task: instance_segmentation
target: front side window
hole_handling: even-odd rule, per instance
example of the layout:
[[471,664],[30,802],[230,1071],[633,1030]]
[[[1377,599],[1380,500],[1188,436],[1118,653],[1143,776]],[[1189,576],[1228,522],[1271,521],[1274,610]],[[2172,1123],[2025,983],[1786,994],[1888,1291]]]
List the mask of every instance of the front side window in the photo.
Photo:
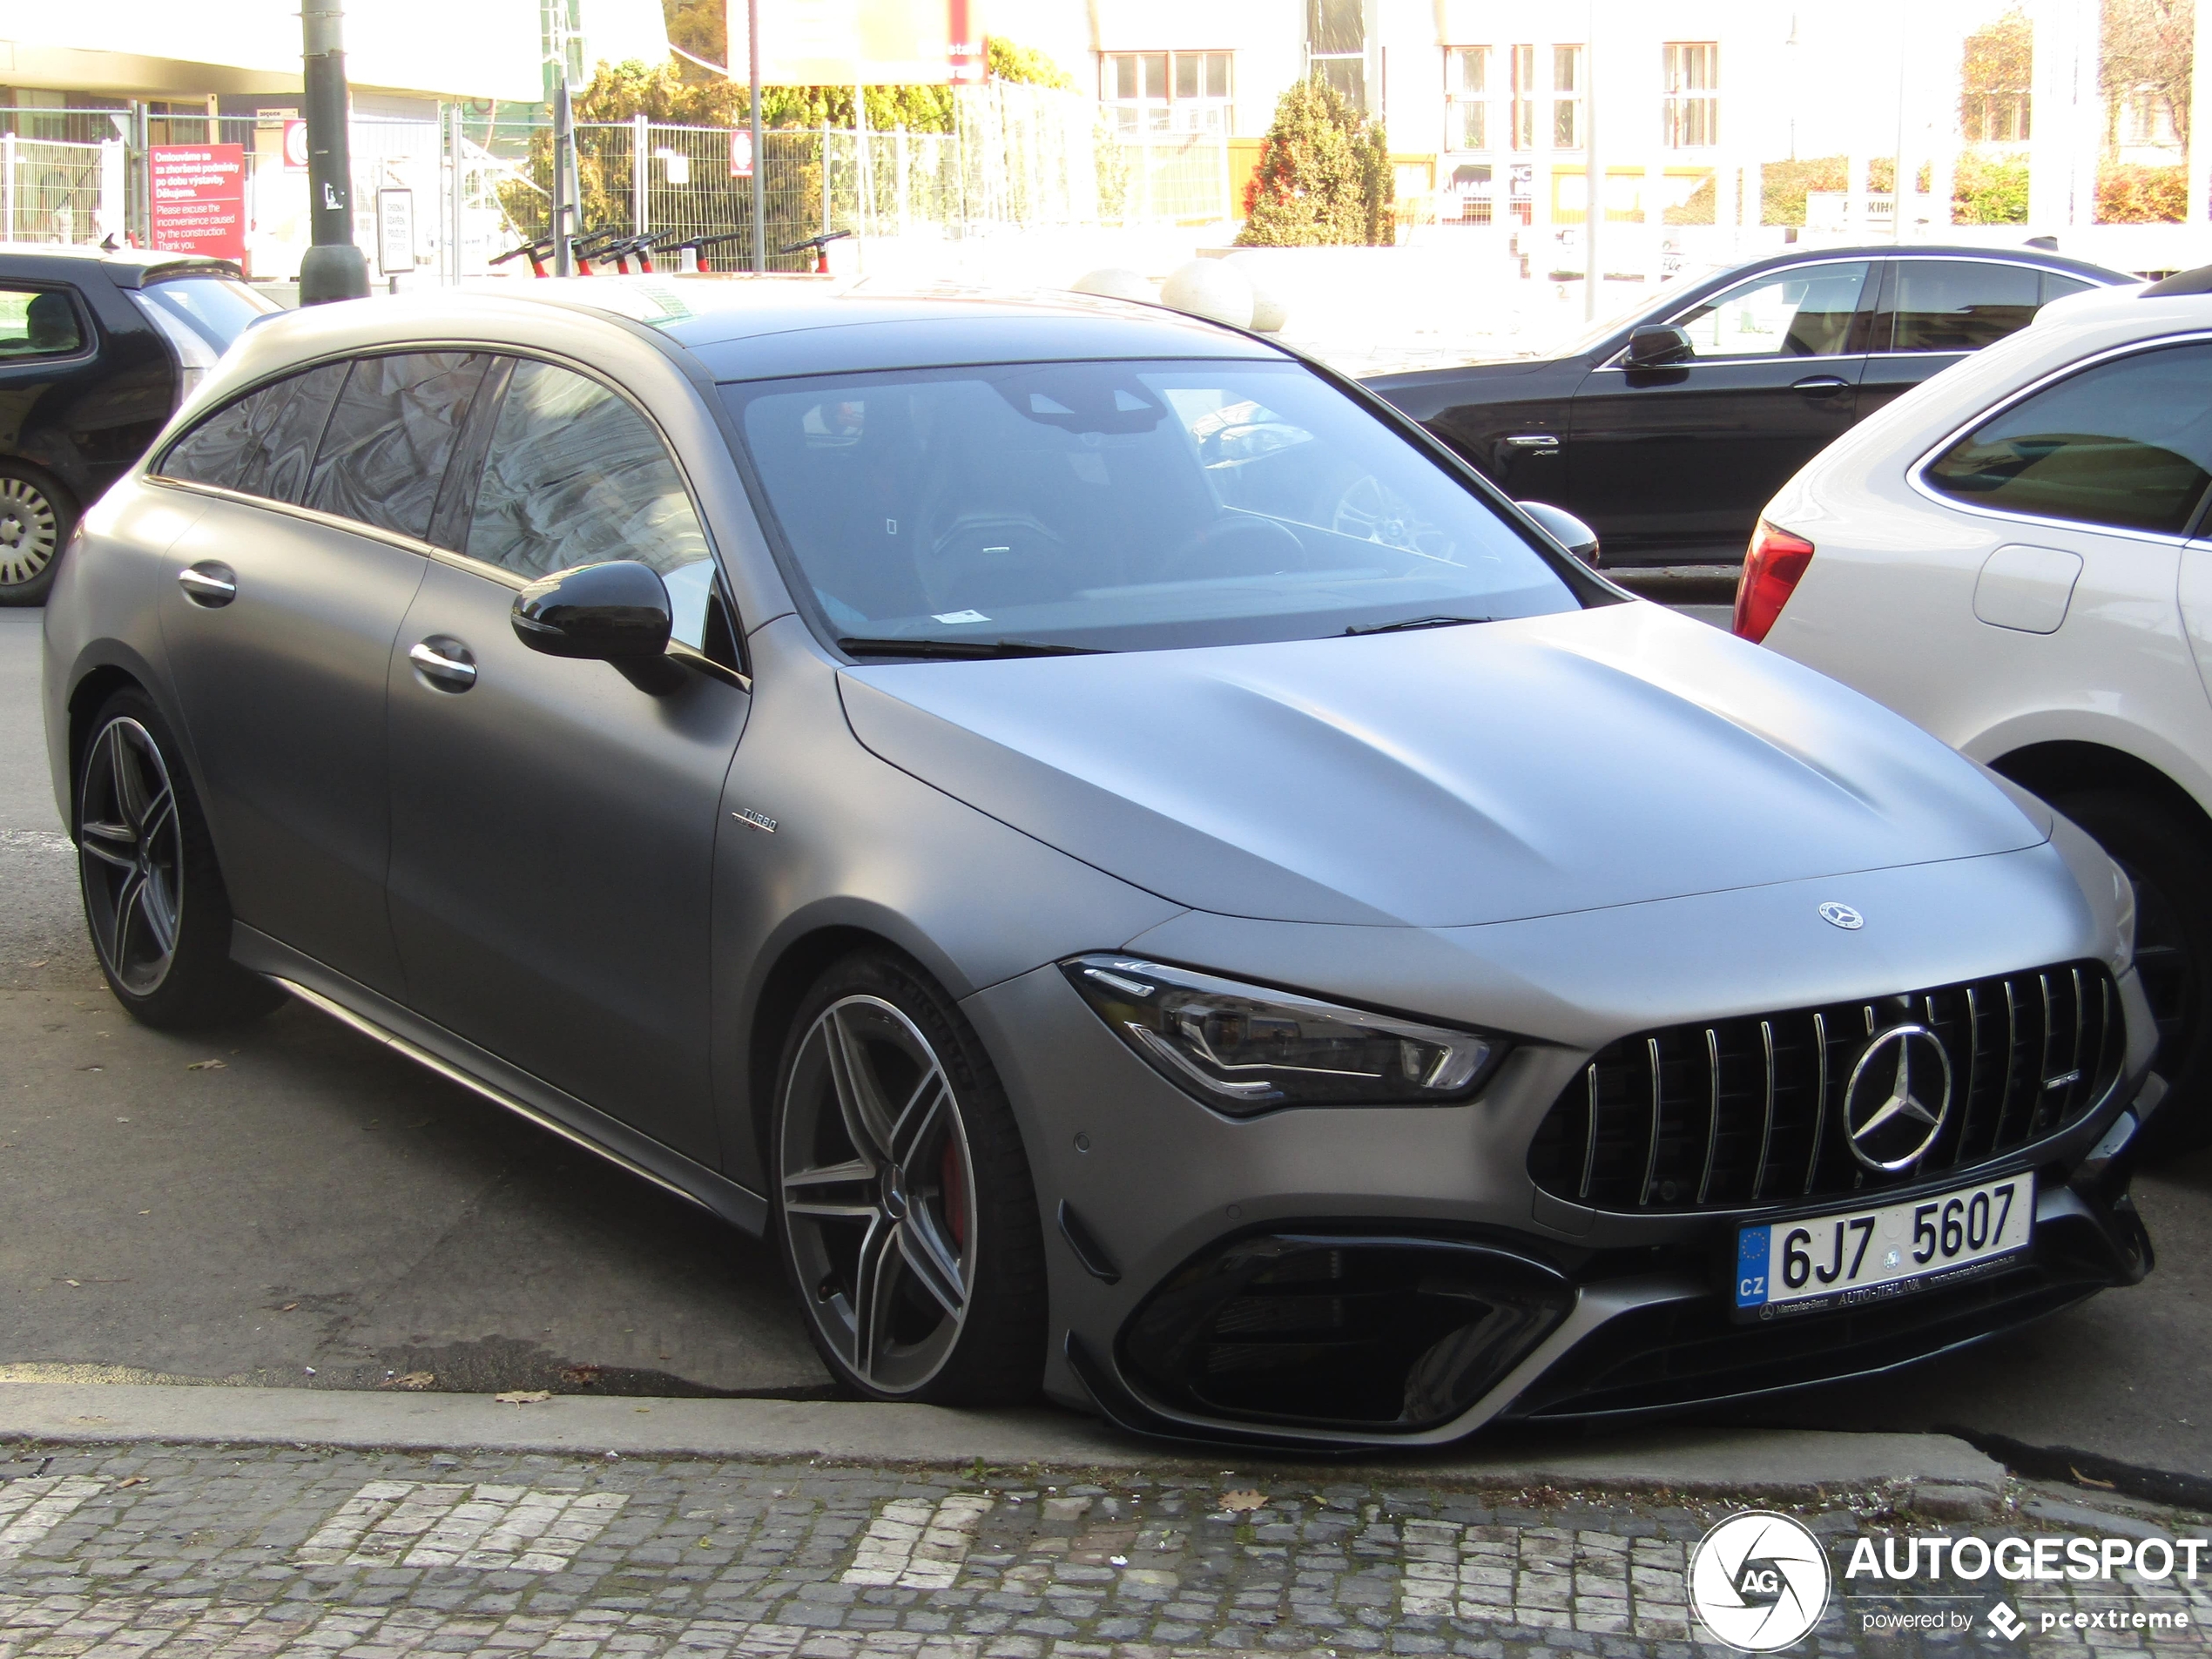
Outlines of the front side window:
[[64,290],[0,287],[0,365],[18,359],[67,355],[82,350],[86,341],[78,313],[69,293]]
[[299,502],[327,417],[348,371],[346,363],[327,365],[273,382],[215,411],[172,447],[155,469],[158,475],[216,486],[287,502]]
[[1688,334],[1698,360],[1836,355],[1847,350],[1851,325],[1871,269],[1865,261],[1839,261],[1765,273],[1702,303],[1675,321]]
[[1662,114],[1662,142],[1669,149],[1707,147],[1718,145],[1718,44],[1711,42],[1669,42],[1662,46],[1663,96]]
[[305,506],[419,540],[425,538],[455,442],[491,361],[484,353],[399,353],[355,360],[325,425],[302,499]]
[[1056,363],[838,376],[724,388],[805,593],[834,638],[860,639],[864,654],[885,655],[907,640],[989,651],[1002,640],[1096,650],[1151,649],[1324,637],[1409,620],[1487,619],[1573,610],[1578,601],[1548,562],[1465,484],[1327,383],[1293,364],[1202,361]]
[[644,563],[660,573],[670,590],[676,639],[697,648],[704,645],[714,567],[707,541],[671,455],[657,432],[631,404],[597,381],[548,363],[527,361],[516,365],[493,431],[479,484],[465,550],[469,556],[532,579],[574,566],[623,559]]
[[2041,273],[2033,268],[1990,260],[1899,260],[1896,267],[1890,349],[1900,352],[1966,352],[1979,349],[2025,327],[2033,317],[2040,303]]
[[1923,469],[1929,487],[1968,505],[2121,529],[2176,534],[2185,531],[2212,476],[2212,343],[2195,342],[2150,350],[2087,368],[2010,407],[1952,446]]

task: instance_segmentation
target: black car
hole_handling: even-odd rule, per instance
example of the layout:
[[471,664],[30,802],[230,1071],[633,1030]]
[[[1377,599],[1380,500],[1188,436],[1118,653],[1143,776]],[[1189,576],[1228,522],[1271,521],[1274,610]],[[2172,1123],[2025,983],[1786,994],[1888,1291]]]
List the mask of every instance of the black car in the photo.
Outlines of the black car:
[[172,413],[225,349],[257,316],[281,308],[246,286],[238,266],[206,257],[158,252],[0,245],[0,606],[41,604],[52,578],[55,555],[71,532],[79,512],[138,459]]
[[2039,251],[1888,246],[1790,250],[1663,289],[1634,313],[1599,326],[1557,355],[1378,376],[1366,384],[1425,425],[1513,496],[1562,506],[1597,531],[1608,566],[1740,562],[1760,509],[1802,465],[1858,420],[1966,354],[2025,327],[2044,303],[2094,287],[2134,282],[2128,274]]

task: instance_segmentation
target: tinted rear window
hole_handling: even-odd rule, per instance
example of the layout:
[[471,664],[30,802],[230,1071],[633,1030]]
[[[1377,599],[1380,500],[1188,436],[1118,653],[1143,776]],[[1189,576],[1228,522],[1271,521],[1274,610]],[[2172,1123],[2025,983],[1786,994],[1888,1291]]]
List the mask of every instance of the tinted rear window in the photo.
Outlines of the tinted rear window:
[[219,354],[256,319],[284,308],[239,281],[218,277],[180,277],[152,282],[140,291],[143,298],[185,324]]
[[213,412],[172,447],[155,471],[161,475],[222,487],[287,502],[297,502],[332,404],[347,371],[343,363],[326,366],[271,383]]
[[2186,528],[2212,475],[2212,344],[2198,342],[2152,350],[2089,368],[2015,404],[1960,440],[1927,466],[1923,475],[1930,486],[1963,502],[2038,516],[2177,535]]
[[2033,318],[2041,299],[2041,273],[2034,268],[1988,260],[1906,260],[1898,261],[1891,308],[1894,320],[1892,349],[1903,352],[1962,352],[1977,350],[2025,327]]
[[304,505],[418,539],[425,538],[456,438],[491,360],[485,354],[408,353],[364,358],[355,361],[327,422],[305,493]]

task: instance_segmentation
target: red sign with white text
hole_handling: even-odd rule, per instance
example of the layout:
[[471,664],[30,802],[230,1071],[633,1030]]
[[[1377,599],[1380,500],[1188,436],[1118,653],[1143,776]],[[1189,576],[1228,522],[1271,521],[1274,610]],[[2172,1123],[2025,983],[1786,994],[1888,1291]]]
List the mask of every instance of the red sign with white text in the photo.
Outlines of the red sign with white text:
[[150,148],[152,247],[243,261],[246,253],[244,188],[246,164],[244,146],[236,143],[192,145],[159,145]]

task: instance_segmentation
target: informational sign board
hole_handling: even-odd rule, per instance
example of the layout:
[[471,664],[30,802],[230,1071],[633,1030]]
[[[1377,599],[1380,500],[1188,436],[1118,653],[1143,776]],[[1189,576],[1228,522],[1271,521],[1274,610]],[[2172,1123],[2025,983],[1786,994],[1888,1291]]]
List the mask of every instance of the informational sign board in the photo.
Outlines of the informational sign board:
[[309,166],[309,151],[307,122],[303,119],[288,119],[284,122],[282,138],[283,164],[287,171],[306,172]]
[[[784,85],[874,85],[981,81],[985,74],[983,43],[974,22],[974,0],[779,0],[759,8],[761,69],[764,84]],[[731,7],[732,71],[741,82],[747,59],[741,6]]]
[[[754,171],[754,158],[752,135],[749,130],[738,129],[732,132],[730,138],[730,176],[733,179],[751,179]],[[671,176],[670,183],[679,182]]]
[[413,272],[416,267],[413,191],[403,188],[385,188],[375,191],[376,243],[380,273],[387,275]]
[[243,261],[246,254],[245,203],[246,149],[237,143],[191,145],[155,145],[149,150],[151,188],[151,242],[156,248]]

